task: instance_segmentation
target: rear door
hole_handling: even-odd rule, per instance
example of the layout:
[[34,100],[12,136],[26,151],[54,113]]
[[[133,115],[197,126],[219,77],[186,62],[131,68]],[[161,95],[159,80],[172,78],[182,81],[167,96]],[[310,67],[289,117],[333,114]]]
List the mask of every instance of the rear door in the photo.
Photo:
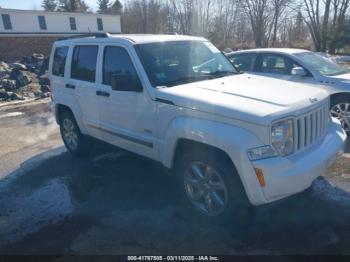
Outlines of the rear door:
[[55,46],[52,54],[52,58],[51,67],[49,71],[50,73],[50,82],[52,90],[53,91],[55,96],[59,99],[62,94],[66,91],[65,86],[68,77],[66,71],[66,66],[69,49],[69,45],[64,45],[60,46]]
[[257,54],[255,53],[237,53],[239,54],[234,54],[230,56],[229,57],[230,60],[237,69],[242,72],[253,72],[254,70]]
[[93,44],[79,43],[72,46],[71,61],[69,70],[70,72],[70,77],[64,87],[74,93],[80,109],[80,116],[77,116],[81,119],[88,134],[92,135],[96,137],[100,137],[99,132],[95,129],[90,128],[90,122],[99,125],[99,116],[98,103],[96,95],[96,71],[99,52],[99,44]]

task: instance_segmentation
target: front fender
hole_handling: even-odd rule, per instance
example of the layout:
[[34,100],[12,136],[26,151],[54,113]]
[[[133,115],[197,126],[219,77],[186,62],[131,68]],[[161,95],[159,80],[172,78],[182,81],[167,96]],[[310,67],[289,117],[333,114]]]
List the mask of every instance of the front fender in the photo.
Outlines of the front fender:
[[[220,149],[228,155],[234,164],[239,175],[248,197],[252,203],[258,203],[254,200],[263,198],[262,191],[255,175],[253,167],[247,155],[247,149],[264,145],[257,137],[246,129],[222,123],[207,120],[184,117],[180,117],[173,120],[169,126],[166,132],[163,145],[159,148],[161,161],[163,165],[172,169],[177,143],[180,139],[185,139],[209,145]],[[261,190],[256,190],[258,188]]]

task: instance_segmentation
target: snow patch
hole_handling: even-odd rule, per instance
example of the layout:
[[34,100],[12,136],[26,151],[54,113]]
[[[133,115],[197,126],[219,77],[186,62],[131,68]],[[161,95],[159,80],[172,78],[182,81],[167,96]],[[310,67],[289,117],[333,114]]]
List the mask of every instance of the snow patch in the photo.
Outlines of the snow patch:
[[24,193],[20,195],[10,196],[1,196],[0,201],[0,243],[10,243],[21,239],[27,235],[36,232],[45,226],[55,224],[63,220],[73,211],[73,207],[70,195],[69,190],[64,182],[58,179],[55,179],[48,182],[47,184],[28,194]]
[[12,112],[10,113],[5,114],[1,115],[0,114],[0,119],[14,117],[23,115],[23,112]]

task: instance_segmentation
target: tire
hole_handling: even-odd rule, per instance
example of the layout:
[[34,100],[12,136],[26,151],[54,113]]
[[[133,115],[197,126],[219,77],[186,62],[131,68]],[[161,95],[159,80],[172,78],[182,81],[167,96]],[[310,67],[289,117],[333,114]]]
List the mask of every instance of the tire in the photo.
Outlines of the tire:
[[60,120],[60,131],[62,139],[68,151],[74,155],[79,156],[85,155],[87,152],[88,147],[88,143],[87,139],[80,131],[80,130],[72,113],[68,111],[65,111],[61,113]]
[[337,96],[331,99],[331,105],[330,110],[331,116],[332,116],[338,119],[341,123],[344,130],[349,134],[350,132],[350,94],[345,94],[341,96]]
[[[190,212],[185,212],[191,214],[192,218],[199,218],[206,222],[224,223],[227,222],[240,222],[247,221],[247,217],[251,210],[251,206],[247,198],[238,174],[231,162],[214,150],[209,150],[209,153],[204,150],[187,153],[180,159],[176,173],[180,190],[185,206]],[[198,186],[199,177],[198,172],[202,172],[202,176],[207,178],[207,184]],[[214,209],[208,212],[211,204]],[[195,201],[199,197],[201,201]],[[202,189],[198,190],[199,186]]]

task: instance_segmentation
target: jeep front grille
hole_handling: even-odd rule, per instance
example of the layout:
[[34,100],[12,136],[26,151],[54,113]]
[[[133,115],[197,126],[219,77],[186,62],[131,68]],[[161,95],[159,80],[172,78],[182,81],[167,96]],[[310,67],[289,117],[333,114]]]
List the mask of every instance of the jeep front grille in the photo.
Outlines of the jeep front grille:
[[320,107],[312,111],[297,117],[294,122],[295,128],[295,153],[308,147],[314,144],[318,141],[323,138],[326,132],[329,119],[329,107],[327,102]]

